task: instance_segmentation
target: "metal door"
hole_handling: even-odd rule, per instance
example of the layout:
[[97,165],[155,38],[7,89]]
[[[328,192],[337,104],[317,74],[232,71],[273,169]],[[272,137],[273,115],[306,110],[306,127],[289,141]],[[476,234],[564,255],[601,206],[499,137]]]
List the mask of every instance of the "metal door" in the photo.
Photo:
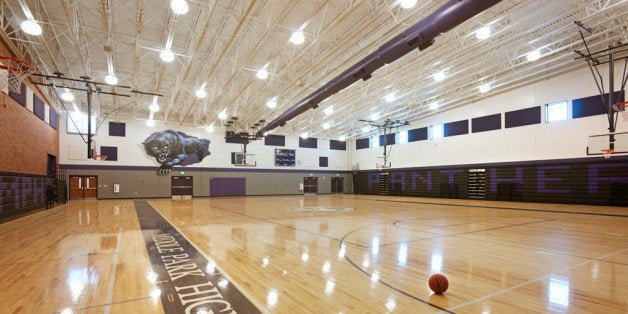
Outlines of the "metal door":
[[318,178],[316,177],[304,177],[303,186],[304,184],[304,194],[317,194],[318,192]]
[[98,180],[97,176],[70,176],[70,199],[78,199],[93,198],[97,198],[98,194]]

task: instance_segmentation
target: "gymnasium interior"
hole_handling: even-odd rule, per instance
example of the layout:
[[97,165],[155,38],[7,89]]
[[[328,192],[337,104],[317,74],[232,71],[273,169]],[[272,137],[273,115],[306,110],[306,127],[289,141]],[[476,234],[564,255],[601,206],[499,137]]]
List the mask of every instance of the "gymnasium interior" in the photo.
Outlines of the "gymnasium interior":
[[[1,0],[0,5],[0,178],[0,312],[24,313],[628,313],[628,113],[625,93],[628,80],[628,2],[624,0],[359,0],[353,1],[203,0]],[[436,285],[431,280],[436,273],[446,277]]]

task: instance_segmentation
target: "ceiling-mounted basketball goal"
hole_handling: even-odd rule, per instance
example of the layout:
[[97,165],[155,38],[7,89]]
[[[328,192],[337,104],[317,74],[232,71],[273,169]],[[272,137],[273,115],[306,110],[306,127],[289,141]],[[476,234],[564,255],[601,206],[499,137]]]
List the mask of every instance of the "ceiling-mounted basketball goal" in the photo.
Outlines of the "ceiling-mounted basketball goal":
[[389,134],[395,134],[398,129],[402,126],[409,125],[408,121],[393,120],[387,119],[381,124],[374,123],[374,121],[366,120],[358,120],[367,124],[378,129],[381,140],[380,144],[383,148],[383,155],[377,157],[376,164],[376,169],[386,169],[391,168],[391,161],[390,161],[392,146],[393,143],[389,143]]
[[0,91],[8,94],[10,92],[21,94],[21,88],[22,82],[34,71],[34,66],[27,61],[8,56],[0,56]]
[[[606,48],[595,52],[591,52],[583,31],[590,34],[593,33],[593,29],[589,28],[579,21],[575,21],[575,24],[581,28],[579,32],[584,45],[584,52],[579,50],[573,51],[579,56],[575,59],[584,59],[587,63],[598,89],[604,110],[607,115],[609,133],[603,134],[593,135],[589,137],[586,151],[587,155],[599,155],[609,158],[612,154],[628,153],[628,132],[615,133],[619,114],[621,114],[624,121],[628,121],[628,113],[626,112],[625,89],[628,78],[628,44],[620,41],[610,45]],[[615,63],[623,61],[623,73],[619,88],[616,93],[615,84]],[[608,65],[608,78],[605,82],[599,68],[602,65]]]

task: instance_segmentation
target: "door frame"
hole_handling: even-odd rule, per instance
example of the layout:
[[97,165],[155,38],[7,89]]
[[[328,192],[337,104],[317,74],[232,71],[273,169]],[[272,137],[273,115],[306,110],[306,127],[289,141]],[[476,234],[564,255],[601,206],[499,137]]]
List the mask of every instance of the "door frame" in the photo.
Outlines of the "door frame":
[[[98,175],[69,175],[69,196],[68,194],[70,200],[75,199],[80,199],[93,198],[98,199]],[[96,195],[86,197],[86,190],[90,190],[88,192],[94,191]],[[74,188],[75,181],[73,181],[74,177],[79,179],[78,184],[78,188]],[[73,197],[73,192],[80,191],[80,196]],[[90,178],[95,178],[95,183],[93,187],[91,185]]]
[[[318,177],[310,176],[306,176],[308,177],[303,177],[303,186],[304,186],[303,190],[304,194],[318,194]],[[308,179],[312,179],[315,181],[315,185],[306,184],[306,180]],[[314,188],[314,192],[312,192],[306,187],[311,187],[313,186]],[[309,192],[305,192],[308,191],[309,191]]]

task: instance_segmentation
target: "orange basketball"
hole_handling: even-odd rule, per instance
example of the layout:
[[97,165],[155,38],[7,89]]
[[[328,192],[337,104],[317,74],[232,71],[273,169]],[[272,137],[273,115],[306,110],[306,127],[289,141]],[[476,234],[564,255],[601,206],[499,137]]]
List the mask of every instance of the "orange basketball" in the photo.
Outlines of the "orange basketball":
[[449,284],[447,279],[444,275],[440,274],[435,274],[431,276],[430,275],[428,282],[430,289],[434,292],[438,294],[441,294],[448,290],[448,286]]

